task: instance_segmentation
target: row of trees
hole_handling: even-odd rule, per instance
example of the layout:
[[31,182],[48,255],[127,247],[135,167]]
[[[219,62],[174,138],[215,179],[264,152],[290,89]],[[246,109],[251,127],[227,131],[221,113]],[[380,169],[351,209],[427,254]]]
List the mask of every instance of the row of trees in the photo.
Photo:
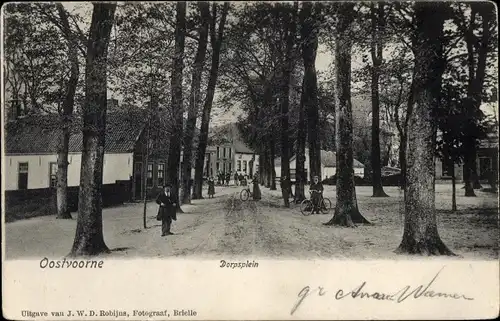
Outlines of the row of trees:
[[[335,128],[335,107],[332,101],[336,87],[334,78],[319,83],[315,67],[316,54],[320,43],[334,51],[338,31],[335,18],[337,6],[306,3],[292,5],[263,3],[244,7],[239,13],[237,25],[228,32],[228,60],[223,66],[222,79],[228,105],[240,104],[246,113],[240,121],[241,128],[248,133],[248,143],[259,152],[261,159],[261,182],[275,190],[274,158],[280,157],[284,160],[289,159],[290,153],[297,156],[297,181],[298,201],[303,198],[305,147],[309,149],[310,175],[320,175],[319,149],[335,148],[335,140],[331,138]],[[435,112],[439,131],[436,152],[451,168],[465,160],[466,196],[474,196],[473,185],[479,186],[475,163],[477,142],[484,137],[491,124],[479,107],[493,98],[495,77],[496,22],[487,3],[456,3],[448,5],[443,34],[443,86],[441,102]],[[353,18],[346,30],[346,36],[357,39],[350,44],[353,55],[362,56],[362,63],[355,68],[349,81],[356,87],[369,88],[372,106],[371,149],[369,166],[373,185],[373,196],[386,196],[381,183],[380,118],[384,119],[383,126],[396,134],[399,141],[399,162],[402,172],[402,188],[405,184],[408,128],[414,96],[413,90],[415,74],[412,67],[415,63],[417,48],[414,40],[416,24],[414,7],[411,3],[381,3],[374,4],[356,4],[352,10]],[[282,176],[289,176],[288,161],[281,161]],[[281,133],[281,139],[273,135],[278,127]],[[302,85],[298,84],[302,77]]]
[[[83,142],[78,221],[72,255],[91,255],[107,251],[102,232],[101,188],[106,125],[107,95],[109,88],[124,97],[124,106],[139,104],[148,106],[144,119],[134,120],[147,124],[149,138],[163,138],[168,135],[169,146],[166,177],[176,190],[181,189],[177,174],[179,169],[181,147],[192,145],[200,106],[203,102],[200,133],[198,139],[197,154],[193,154],[190,148],[185,148],[183,173],[191,173],[192,158],[196,157],[196,169],[194,198],[201,198],[204,160],[207,143],[211,109],[213,103],[229,3],[221,4],[201,2],[190,4],[183,2],[172,4],[126,4],[117,8],[117,4],[93,4],[91,21],[85,21],[85,8],[79,8],[79,14],[70,12],[61,4],[10,4],[6,10],[6,58],[4,66],[7,71],[6,83],[14,105],[21,100],[30,113],[59,112],[61,122],[51,125],[61,129],[58,156],[58,180],[57,184],[58,218],[71,218],[67,204],[67,189],[68,147],[72,122],[81,117],[83,124]],[[183,93],[188,85],[184,82],[186,70],[192,74],[187,126],[183,128],[183,119],[185,100]],[[207,79],[203,79],[209,39],[211,46],[211,61]],[[197,46],[192,68],[184,68],[187,55]],[[188,191],[189,175],[185,175],[183,190]],[[190,201],[190,194],[185,192],[182,199],[185,204]],[[206,97],[202,100],[201,89],[206,84]],[[83,75],[80,71],[82,64],[85,68]],[[164,94],[170,88],[170,97]]]
[[[353,226],[357,223],[368,223],[357,208],[353,172],[353,127],[351,87],[360,84],[370,88],[372,109],[371,164],[374,197],[387,196],[381,183],[380,138],[380,114],[382,107],[385,114],[385,126],[394,126],[400,139],[399,160],[402,171],[406,208],[405,233],[400,248],[401,252],[440,254],[451,254],[439,239],[435,222],[434,197],[434,158],[437,154],[453,167],[463,159],[465,163],[465,196],[474,196],[473,184],[478,182],[475,160],[478,140],[485,137],[488,124],[479,105],[489,101],[495,79],[496,22],[492,15],[494,11],[490,3],[461,3],[432,5],[428,3],[384,3],[368,4],[255,4],[244,6],[238,17],[237,23],[228,36],[228,57],[222,77],[228,80],[224,87],[229,105],[239,101],[246,113],[239,122],[250,144],[260,155],[260,181],[275,190],[275,157],[281,157],[281,177],[289,177],[289,159],[291,154],[296,154],[296,194],[298,201],[304,197],[305,170],[305,147],[309,149],[310,175],[320,175],[320,148],[328,144],[321,139],[321,130],[327,128],[320,120],[335,119],[334,136],[326,135],[326,141],[334,141],[337,154],[337,203],[334,217],[325,225]],[[318,45],[321,41],[332,50],[334,57],[331,87],[318,85],[315,63]],[[364,56],[362,67],[352,72],[351,57],[356,54]],[[321,96],[334,96],[334,104],[324,104]]]

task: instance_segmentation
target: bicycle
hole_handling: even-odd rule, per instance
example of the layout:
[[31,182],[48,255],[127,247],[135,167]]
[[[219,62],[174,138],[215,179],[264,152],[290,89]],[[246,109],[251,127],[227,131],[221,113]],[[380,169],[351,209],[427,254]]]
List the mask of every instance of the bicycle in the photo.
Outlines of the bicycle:
[[[314,209],[314,205],[312,199],[306,199],[301,202],[300,208],[301,212],[301,213],[305,216],[311,215]],[[331,208],[331,201],[327,198],[325,198],[321,196],[320,201],[321,206],[320,207],[320,211],[324,214],[328,214],[328,213]],[[309,191],[310,195],[313,192],[318,192],[320,191],[316,191],[312,190],[314,191]]]
[[240,193],[240,198],[242,201],[246,201],[253,196],[252,192],[248,186],[247,188],[243,189]]

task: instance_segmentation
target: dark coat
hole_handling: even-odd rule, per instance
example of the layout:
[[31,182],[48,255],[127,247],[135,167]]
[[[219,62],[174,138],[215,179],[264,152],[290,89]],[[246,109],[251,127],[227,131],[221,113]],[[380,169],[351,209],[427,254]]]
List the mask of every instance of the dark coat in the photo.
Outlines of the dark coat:
[[320,191],[321,193],[321,194],[316,192],[312,193],[311,196],[312,200],[316,203],[314,204],[318,204],[320,199],[320,196],[324,190],[324,188],[321,182],[316,183],[318,184],[313,183],[311,184],[309,189],[311,190]]
[[321,182],[316,183],[318,184],[312,183],[310,186],[310,190],[314,190],[322,192],[324,191],[324,188]]
[[255,179],[252,181],[253,185],[253,190],[252,195],[253,193],[253,199],[256,200],[260,200],[261,198],[261,193],[258,181],[259,180]]
[[[174,197],[174,193],[171,192],[170,196],[166,196],[164,192],[163,191],[157,196],[156,203],[160,206],[158,212],[158,216],[162,218],[165,218],[170,217],[174,220],[176,220],[176,206],[174,205],[176,202]],[[161,205],[163,202],[164,206]]]
[[214,187],[215,183],[214,180],[210,179],[208,181],[208,194],[210,195],[214,195],[215,193],[215,185]]
[[281,179],[281,188],[286,190],[290,190],[291,188],[291,182],[288,178],[286,179]]

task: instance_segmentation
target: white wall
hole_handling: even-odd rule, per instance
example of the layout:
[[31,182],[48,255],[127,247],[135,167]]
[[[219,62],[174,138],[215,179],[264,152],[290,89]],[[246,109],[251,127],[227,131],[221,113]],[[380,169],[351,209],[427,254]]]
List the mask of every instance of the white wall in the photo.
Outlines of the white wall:
[[[5,167],[4,182],[5,190],[18,190],[18,163],[28,162],[28,189],[49,188],[50,162],[57,162],[57,155],[53,154],[51,155],[5,155],[3,165]],[[127,154],[104,154],[103,184],[111,184],[118,180],[128,180],[132,174],[132,159],[133,153]],[[80,182],[81,158],[81,154],[69,154],[68,159],[70,163],[68,166],[68,186],[78,186]]]
[[[324,179],[332,176],[335,175],[336,171],[336,167],[326,167],[323,165],[321,165],[321,171],[322,175],[321,179]],[[364,177],[364,168],[354,168],[354,172],[355,176]],[[281,166],[279,165],[275,167],[276,175],[278,178],[281,177]],[[296,161],[295,159],[290,162],[290,169],[296,170]],[[309,174],[309,164],[308,159],[307,159],[305,163],[305,168]],[[306,158],[308,158],[309,157],[307,155]]]
[[[323,179],[330,177],[336,174],[336,167],[322,167]],[[362,178],[363,176],[364,178],[364,168],[354,168],[354,175]]]
[[[233,171],[236,171],[244,175],[246,174],[249,175],[250,173],[250,161],[252,160],[253,156],[252,154],[248,154],[236,153],[235,156],[235,163],[233,166]],[[258,167],[259,161],[259,156],[255,154],[255,159],[253,165],[253,171],[254,175]],[[243,165],[243,161],[247,161],[247,168],[246,172],[243,171],[244,167]],[[241,171],[238,171],[238,167],[237,166],[238,161],[241,161]]]
[[133,171],[133,153],[127,154],[104,154],[103,184],[113,184],[117,180],[128,180],[131,178]]
[[336,174],[336,167],[323,167],[322,172],[322,179],[325,179],[330,177]]

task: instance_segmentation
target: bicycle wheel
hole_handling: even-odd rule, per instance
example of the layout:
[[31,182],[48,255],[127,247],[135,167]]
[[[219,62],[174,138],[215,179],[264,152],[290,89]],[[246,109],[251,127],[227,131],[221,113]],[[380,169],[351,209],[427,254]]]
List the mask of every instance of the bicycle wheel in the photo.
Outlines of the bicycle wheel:
[[311,215],[311,214],[313,210],[313,205],[311,201],[311,200],[306,199],[302,201],[300,207],[301,213],[305,216]]
[[322,214],[328,214],[328,213],[331,208],[331,202],[328,198],[324,198],[322,203],[321,210]]
[[240,192],[240,198],[242,201],[246,201],[248,200],[250,195],[249,196],[249,191],[246,189],[245,189]]

